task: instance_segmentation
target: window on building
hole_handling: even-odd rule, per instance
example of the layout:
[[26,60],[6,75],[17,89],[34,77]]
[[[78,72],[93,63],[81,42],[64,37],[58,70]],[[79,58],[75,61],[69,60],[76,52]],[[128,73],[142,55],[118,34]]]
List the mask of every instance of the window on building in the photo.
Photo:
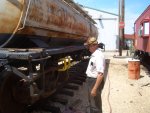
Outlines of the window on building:
[[149,22],[144,22],[143,25],[144,29],[142,30],[144,30],[143,35],[145,36],[149,36],[149,30],[150,32],[149,27]]
[[138,31],[138,36],[141,37],[142,35],[143,30],[143,26],[141,24],[140,27]]
[[140,26],[138,32],[138,36],[141,37],[148,37],[150,34],[150,22],[148,21],[143,21]]

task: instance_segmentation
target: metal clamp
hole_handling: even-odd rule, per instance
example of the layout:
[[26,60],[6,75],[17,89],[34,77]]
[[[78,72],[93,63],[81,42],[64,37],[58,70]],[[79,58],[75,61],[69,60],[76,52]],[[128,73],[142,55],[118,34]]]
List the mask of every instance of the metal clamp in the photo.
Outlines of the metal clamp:
[[63,62],[63,67],[57,71],[65,71],[70,68],[71,64],[71,61],[69,57],[67,58],[65,58],[61,59],[61,62]]

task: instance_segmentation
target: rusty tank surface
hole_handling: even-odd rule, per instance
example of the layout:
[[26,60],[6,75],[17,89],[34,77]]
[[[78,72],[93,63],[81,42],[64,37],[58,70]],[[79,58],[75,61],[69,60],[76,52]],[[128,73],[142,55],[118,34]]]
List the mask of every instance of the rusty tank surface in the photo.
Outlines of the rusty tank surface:
[[83,43],[89,36],[97,37],[98,34],[97,29],[94,24],[95,24],[91,17],[76,4],[71,0],[0,0],[0,113],[23,113],[26,108],[36,103],[41,100],[53,95],[65,86],[66,83],[68,83],[75,78],[77,74],[81,79],[85,74],[86,65],[80,67],[79,64],[85,61],[88,53]]
[[[34,43],[36,43],[36,41],[32,41],[29,39],[35,40],[35,38],[38,38],[38,40],[42,40],[50,46],[56,46],[65,45],[62,43],[66,42],[64,43],[68,45],[71,43],[83,43],[83,41],[85,41],[87,37],[92,36],[98,37],[97,36],[97,29],[94,25],[94,21],[77,5],[70,0],[16,0],[1,0],[0,3],[0,46],[3,47],[16,47],[16,43],[20,43],[21,46],[18,45],[18,47],[25,47],[24,42],[23,40],[27,40],[27,39]],[[31,47],[36,46],[40,46],[37,44],[31,44]]]

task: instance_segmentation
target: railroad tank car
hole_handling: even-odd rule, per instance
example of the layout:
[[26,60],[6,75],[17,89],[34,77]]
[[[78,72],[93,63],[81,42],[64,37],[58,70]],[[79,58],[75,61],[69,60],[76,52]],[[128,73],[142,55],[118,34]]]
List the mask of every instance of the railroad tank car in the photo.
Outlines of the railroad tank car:
[[148,59],[149,59],[150,55],[150,6],[148,6],[144,12],[139,16],[135,22],[135,41],[134,39],[135,43],[134,41],[136,52],[135,51],[136,56],[138,56],[141,60]]
[[[44,0],[46,1],[40,0],[1,0],[0,15],[0,43],[1,47],[13,47],[16,41],[17,44],[19,40],[23,40],[19,42],[22,46],[24,45],[23,41],[27,38],[34,40],[34,38],[38,36],[40,40],[45,41],[50,46],[63,45],[65,41],[65,45],[68,44],[77,42],[77,43],[85,41],[88,36],[96,36],[97,38],[97,31],[95,26],[91,23],[92,19],[84,12],[81,9],[78,5],[74,5],[71,6],[72,2],[72,1],[67,0],[62,2],[62,0]],[[73,6],[77,9],[70,8]],[[14,39],[17,38],[18,36],[18,39]],[[13,42],[13,44],[10,43]],[[19,38],[21,37],[22,39]],[[25,39],[22,38],[24,37]],[[32,44],[31,47],[33,46]]]
[[[66,83],[71,78],[70,69],[75,65],[74,61],[82,62],[86,53],[86,49],[83,45],[83,42],[90,36],[97,37],[98,34],[97,29],[94,24],[96,24],[89,15],[85,12],[76,4],[71,0],[1,0],[0,3],[0,113],[22,113],[25,108],[29,105],[31,105],[42,99],[52,95]],[[83,74],[84,70],[82,70],[80,74]]]

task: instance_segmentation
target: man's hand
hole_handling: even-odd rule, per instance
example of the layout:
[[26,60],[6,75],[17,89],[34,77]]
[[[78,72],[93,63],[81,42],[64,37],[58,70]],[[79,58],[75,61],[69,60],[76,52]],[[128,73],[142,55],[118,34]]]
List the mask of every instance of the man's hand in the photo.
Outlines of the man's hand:
[[99,73],[98,75],[95,83],[94,86],[91,91],[91,96],[93,96],[93,97],[97,95],[97,90],[99,87],[103,78],[103,73]]
[[97,94],[97,89],[93,88],[92,88],[91,92],[91,96],[95,97]]

